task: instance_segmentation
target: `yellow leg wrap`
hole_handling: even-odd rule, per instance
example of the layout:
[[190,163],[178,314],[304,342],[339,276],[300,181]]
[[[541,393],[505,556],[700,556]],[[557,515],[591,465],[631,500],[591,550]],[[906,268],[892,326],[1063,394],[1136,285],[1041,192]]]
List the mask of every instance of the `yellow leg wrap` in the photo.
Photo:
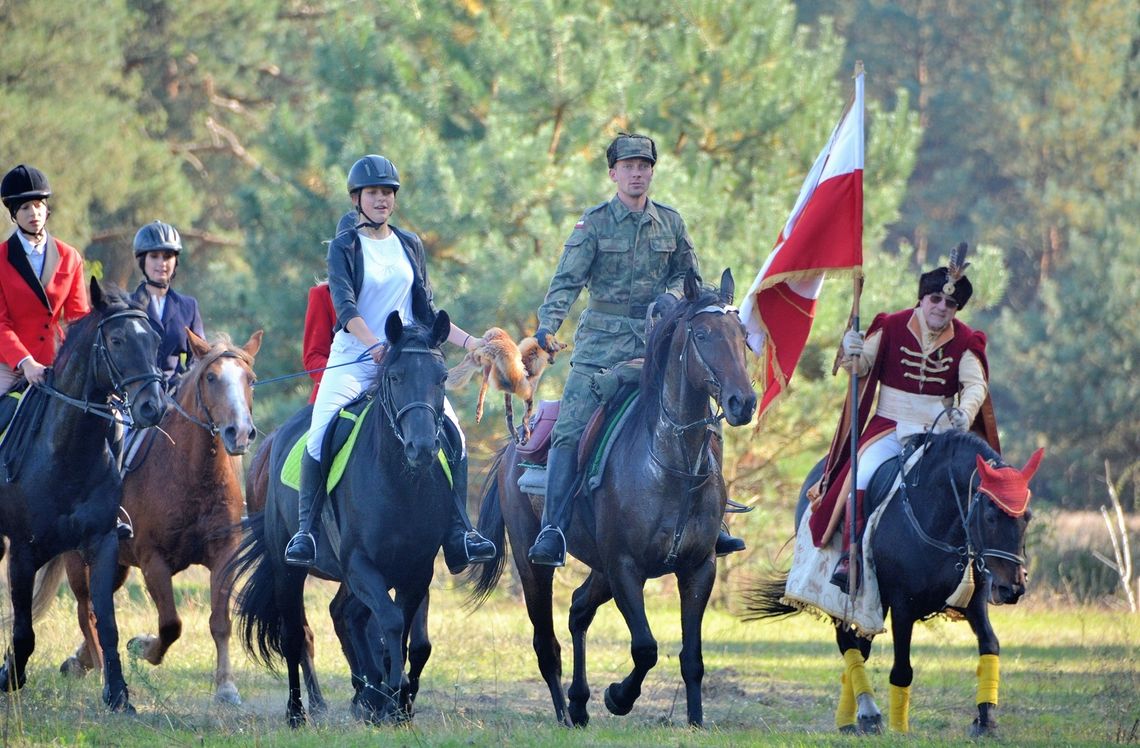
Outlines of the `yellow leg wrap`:
[[999,655],[980,655],[977,670],[977,704],[985,703],[998,704],[999,677]]
[[889,701],[889,727],[892,732],[909,733],[909,707],[910,687],[902,687],[891,684],[890,688]]
[[841,689],[835,717],[835,723],[837,729],[856,724],[856,703],[854,693],[846,673],[841,676]]
[[856,697],[860,694],[867,693],[873,695],[873,690],[866,672],[864,664],[865,661],[861,653],[857,648],[846,650],[843,654],[846,665],[846,675],[853,693]]

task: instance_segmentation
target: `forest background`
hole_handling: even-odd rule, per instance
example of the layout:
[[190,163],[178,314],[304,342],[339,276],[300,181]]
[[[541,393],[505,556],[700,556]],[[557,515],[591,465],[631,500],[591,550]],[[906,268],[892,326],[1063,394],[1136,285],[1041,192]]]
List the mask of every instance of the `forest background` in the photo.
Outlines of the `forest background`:
[[[267,332],[256,366],[262,380],[298,371],[306,289],[324,274],[325,243],[348,205],[344,178],[351,163],[368,152],[390,156],[403,178],[394,222],[423,237],[438,304],[471,332],[498,325],[517,336],[528,334],[565,239],[583,210],[612,196],[603,149],[619,130],[652,134],[661,150],[652,197],[682,211],[708,278],[731,266],[742,294],[768,254],[810,166],[850,98],[853,62],[863,60],[867,73],[863,319],[913,304],[919,272],[943,263],[951,246],[970,242],[975,297],[959,317],[988,333],[992,388],[1007,459],[1020,465],[1038,445],[1048,453],[1035,484],[1038,507],[1091,510],[1106,502],[1106,466],[1127,511],[1137,509],[1140,462],[1140,225],[1140,7],[1132,0],[801,0],[677,0],[649,5],[586,0],[383,2],[368,0],[106,0],[98,8],[52,1],[0,0],[0,170],[27,162],[47,172],[53,187],[51,232],[81,249],[92,272],[132,289],[140,277],[129,247],[137,227],[156,218],[175,224],[185,242],[176,287],[200,300],[208,330],[243,340],[257,327]],[[805,471],[827,448],[846,387],[829,373],[851,302],[850,280],[826,283],[811,340],[787,395],[761,425],[728,434],[730,494],[762,510],[737,521],[742,529],[770,521],[790,529],[790,509]],[[473,390],[453,395],[476,457],[488,455],[506,436],[497,397],[477,426]],[[257,389],[258,424],[266,433],[306,400],[309,380],[300,378]],[[557,398],[568,356],[544,380],[541,397]]]

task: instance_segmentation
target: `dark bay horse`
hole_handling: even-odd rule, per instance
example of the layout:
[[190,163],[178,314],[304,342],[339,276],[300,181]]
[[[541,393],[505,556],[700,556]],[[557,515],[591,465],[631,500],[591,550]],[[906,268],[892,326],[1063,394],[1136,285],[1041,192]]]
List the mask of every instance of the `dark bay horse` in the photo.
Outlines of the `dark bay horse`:
[[[890,674],[889,727],[897,732],[909,732],[910,687],[913,679],[910,652],[914,623],[948,611],[966,617],[977,639],[979,656],[976,717],[969,731],[973,737],[994,732],[999,680],[999,642],[988,617],[988,604],[1015,604],[1025,592],[1025,532],[1030,519],[1028,483],[1040,461],[1042,450],[1038,450],[1021,470],[1010,466],[983,440],[971,433],[952,431],[928,438],[925,452],[901,483],[901,488],[882,513],[869,542],[884,617],[889,611],[894,644],[894,662]],[[837,643],[847,665],[835,721],[844,732],[880,733],[882,719],[863,665],[870,654],[872,639],[860,637],[837,621]],[[800,612],[784,600],[787,573],[764,582],[745,596],[749,600],[747,620],[778,617]],[[801,492],[801,507],[806,506],[806,491],[822,475],[822,460],[807,478]],[[974,587],[963,585],[968,571]]]
[[[181,636],[182,624],[176,608],[172,577],[195,563],[210,569],[211,606],[210,629],[216,647],[215,698],[221,702],[240,704],[240,695],[233,681],[229,657],[231,576],[226,570],[241,540],[242,498],[240,480],[231,456],[245,454],[256,434],[252,413],[255,357],[263,339],[259,330],[240,348],[225,338],[211,345],[189,330],[194,363],[182,379],[175,397],[176,407],[168,410],[158,429],[144,435],[140,448],[142,463],[124,477],[122,506],[133,520],[134,537],[120,541],[118,589],[132,565],[141,569],[147,590],[158,611],[158,635],[137,635],[127,645],[153,665],[161,664],[168,648]],[[103,660],[94,625],[87,568],[78,552],[65,555],[69,581],[77,601],[77,615],[84,642],[60,670],[81,675]]]
[[[688,723],[702,725],[701,686],[703,675],[701,630],[704,612],[715,580],[714,546],[727,496],[717,460],[720,417],[735,427],[750,422],[757,404],[744,357],[745,331],[731,302],[734,287],[730,271],[724,271],[719,291],[703,289],[694,275],[686,279],[684,298],[651,330],[640,385],[640,395],[621,433],[615,439],[599,486],[590,497],[579,497],[567,535],[569,551],[592,571],[574,594],[569,616],[574,654],[573,679],[567,697],[561,682],[560,646],[554,633],[552,615],[552,568],[530,565],[526,555],[539,530],[540,505],[518,487],[521,470],[515,444],[509,443],[498,455],[484,493],[478,529],[495,542],[501,557],[474,573],[473,601],[482,602],[495,586],[504,568],[503,539],[505,527],[534,630],[534,647],[542,675],[550,691],[558,721],[579,727],[588,724],[585,635],[598,607],[613,598],[631,632],[632,673],[605,689],[605,705],[614,715],[628,714],[640,694],[643,678],[656,663],[659,652],[645,613],[643,590],[646,579],[672,573],[678,578],[683,640],[679,663],[686,690]],[[715,400],[723,414],[714,415],[709,399]]]
[[49,386],[29,388],[11,426],[1,454],[6,480],[0,482],[0,532],[10,540],[9,570],[13,618],[12,646],[0,671],[0,686],[10,692],[26,684],[26,665],[35,645],[32,616],[36,571],[65,551],[77,550],[91,567],[92,602],[103,647],[104,701],[113,711],[133,712],[122,670],[113,600],[118,550],[116,519],[121,496],[121,481],[108,441],[115,424],[113,409],[126,414],[135,428],[154,426],[162,417],[166,407],[156,364],[158,336],[151,327],[144,310],[119,289],[109,286],[104,290],[94,278],[90,285],[91,312],[71,326],[56,358]]
[[[434,558],[441,546],[451,518],[451,487],[440,461],[444,435],[444,386],[447,370],[440,348],[450,329],[450,318],[441,310],[430,329],[417,326],[404,327],[398,314],[389,315],[384,330],[391,347],[377,371],[372,405],[362,417],[355,448],[330,498],[338,513],[335,529],[322,524],[315,572],[344,584],[329,610],[351,669],[356,693],[352,704],[355,715],[372,722],[400,721],[409,716],[414,689],[404,671],[410,624],[423,602],[433,574]],[[247,578],[237,598],[243,641],[250,654],[271,667],[278,656],[285,660],[289,682],[288,719],[293,727],[305,722],[299,671],[306,654],[302,592],[308,570],[284,565],[284,547],[297,526],[296,491],[280,483],[281,467],[291,447],[307,428],[307,421],[295,416],[277,432],[269,459],[268,494],[263,514],[253,516],[237,560],[239,575]],[[339,556],[334,556],[329,543],[332,528],[340,537]]]

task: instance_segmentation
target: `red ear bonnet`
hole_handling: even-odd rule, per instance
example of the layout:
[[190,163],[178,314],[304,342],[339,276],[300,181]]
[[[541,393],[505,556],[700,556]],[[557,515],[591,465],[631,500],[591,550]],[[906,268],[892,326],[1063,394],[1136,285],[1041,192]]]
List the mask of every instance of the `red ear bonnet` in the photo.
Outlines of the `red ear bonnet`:
[[1010,466],[993,467],[983,460],[980,455],[976,456],[978,471],[981,477],[979,491],[989,496],[1000,509],[1008,515],[1015,518],[1023,516],[1026,512],[1031,495],[1028,484],[1037,470],[1043,455],[1043,449],[1038,448],[1021,470]]

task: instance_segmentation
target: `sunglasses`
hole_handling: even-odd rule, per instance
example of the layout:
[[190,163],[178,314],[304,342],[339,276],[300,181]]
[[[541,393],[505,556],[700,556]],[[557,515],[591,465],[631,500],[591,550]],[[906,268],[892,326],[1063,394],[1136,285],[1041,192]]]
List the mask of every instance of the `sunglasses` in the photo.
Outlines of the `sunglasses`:
[[940,304],[944,304],[948,309],[955,310],[959,307],[959,303],[951,297],[936,293],[927,296],[932,306],[937,306]]

